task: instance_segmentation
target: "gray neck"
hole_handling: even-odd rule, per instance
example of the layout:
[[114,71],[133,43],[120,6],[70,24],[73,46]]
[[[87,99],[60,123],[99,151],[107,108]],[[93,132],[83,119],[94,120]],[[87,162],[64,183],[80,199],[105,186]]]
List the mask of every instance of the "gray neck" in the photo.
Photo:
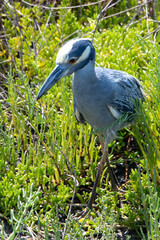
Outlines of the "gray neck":
[[86,65],[82,68],[78,70],[75,72],[73,77],[74,83],[75,84],[79,82],[79,84],[83,84],[84,82],[84,86],[88,83],[92,83],[96,82],[97,78],[95,72],[95,61],[91,60],[93,61],[90,60],[87,65]]

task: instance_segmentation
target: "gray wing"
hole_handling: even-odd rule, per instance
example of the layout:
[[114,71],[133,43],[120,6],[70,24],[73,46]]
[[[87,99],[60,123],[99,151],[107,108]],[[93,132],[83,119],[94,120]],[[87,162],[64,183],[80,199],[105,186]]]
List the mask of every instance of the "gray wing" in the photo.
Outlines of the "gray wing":
[[74,106],[74,113],[76,118],[78,122],[82,124],[86,124],[85,121],[84,117],[83,116],[78,109],[76,105],[76,102],[73,96]]
[[142,86],[141,85],[137,79],[130,75],[122,72],[119,72],[119,78],[115,79],[115,93],[113,98],[109,106],[108,106],[113,116],[118,119],[122,114],[128,113],[130,116],[134,114],[135,112],[135,107],[137,107],[139,103],[144,101],[145,97]]

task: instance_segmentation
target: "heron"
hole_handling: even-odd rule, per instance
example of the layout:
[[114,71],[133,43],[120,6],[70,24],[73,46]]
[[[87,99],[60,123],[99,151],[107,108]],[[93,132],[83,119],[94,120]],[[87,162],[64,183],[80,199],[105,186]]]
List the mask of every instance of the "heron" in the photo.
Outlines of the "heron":
[[71,39],[62,46],[57,55],[55,67],[42,86],[37,96],[37,100],[41,98],[43,94],[44,94],[62,78],[73,74],[73,82],[72,86],[74,111],[76,119],[81,123],[87,123],[93,127],[99,134],[102,147],[102,157],[97,167],[97,172],[90,199],[89,200],[86,209],[83,214],[85,216],[89,208],[91,210],[96,197],[96,189],[99,183],[105,163],[107,163],[112,187],[115,191],[117,188],[113,174],[111,170],[108,158],[108,144],[115,139],[119,130],[133,122],[135,111],[136,113],[137,102],[144,102],[144,94],[142,86],[136,78],[123,71],[110,69],[99,67],[95,67],[95,49],[92,42],[88,39],[84,38],[77,38],[75,39]]

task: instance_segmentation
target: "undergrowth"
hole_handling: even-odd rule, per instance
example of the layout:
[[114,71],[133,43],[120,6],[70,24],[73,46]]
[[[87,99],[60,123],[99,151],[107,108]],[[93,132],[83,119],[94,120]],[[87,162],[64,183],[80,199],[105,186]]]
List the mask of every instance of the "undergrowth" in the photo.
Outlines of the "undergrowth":
[[[0,27],[1,34],[0,41],[0,56],[1,60],[0,83],[0,199],[1,239],[14,239],[22,235],[35,239],[118,239],[122,232],[129,232],[125,239],[130,239],[130,231],[137,231],[137,239],[158,240],[160,228],[159,220],[160,216],[159,183],[160,161],[160,131],[159,127],[160,119],[160,76],[159,63],[160,59],[159,36],[157,35],[158,5],[155,6],[156,21],[151,21],[153,12],[150,12],[150,20],[144,19],[145,13],[141,13],[141,20],[136,24],[132,24],[138,10],[135,10],[125,16],[106,18],[107,14],[118,13],[124,9],[134,7],[138,1],[120,1],[119,5],[104,12],[103,20],[99,22],[99,29],[95,32],[94,43],[96,51],[96,65],[125,71],[139,79],[144,88],[146,99],[141,109],[137,114],[137,119],[131,128],[120,131],[117,139],[109,145],[109,158],[120,182],[119,191],[115,193],[111,191],[107,174],[105,168],[97,194],[95,209],[87,216],[80,220],[74,218],[78,211],[84,208],[89,198],[96,173],[97,165],[101,157],[101,152],[99,140],[91,127],[82,125],[76,122],[73,111],[72,87],[72,81],[71,77],[64,78],[37,103],[36,96],[40,87],[55,65],[56,54],[62,43],[73,37],[83,37],[92,38],[99,12],[104,4],[94,5],[76,9],[62,8],[70,5],[70,0],[60,1],[59,9],[51,9],[52,5],[47,5],[48,9],[38,6],[31,1],[22,2],[10,1],[4,1],[2,8],[3,12]],[[7,235],[5,228],[5,222],[9,223],[13,232]],[[70,206],[72,198],[76,204]],[[73,6],[80,1],[73,1]],[[70,208],[72,213],[68,214]],[[152,36],[152,32],[156,34]]]

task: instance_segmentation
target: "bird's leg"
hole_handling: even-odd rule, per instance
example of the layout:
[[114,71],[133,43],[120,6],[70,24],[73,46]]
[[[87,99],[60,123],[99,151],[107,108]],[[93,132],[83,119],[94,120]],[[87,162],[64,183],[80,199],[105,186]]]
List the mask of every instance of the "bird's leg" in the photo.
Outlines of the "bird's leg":
[[85,216],[86,216],[90,209],[92,209],[92,206],[96,197],[96,189],[99,183],[102,173],[105,162],[106,162],[107,153],[106,151],[107,145],[105,142],[104,146],[102,158],[99,164],[98,163],[98,168],[95,181],[93,186],[92,193],[92,194],[88,202],[87,207],[78,217],[81,218]]
[[117,191],[117,186],[115,180],[115,179],[112,168],[111,169],[110,164],[108,158],[108,154],[106,154],[106,162],[109,174],[109,176],[111,183],[111,188],[113,191]]
[[92,191],[92,194],[90,199],[87,205],[88,208],[91,209],[92,209],[92,206],[94,202],[96,195],[96,189],[99,183],[101,175],[102,175],[103,168],[105,164],[107,156],[106,147],[107,149],[107,144],[105,143],[104,145],[102,158],[99,164],[98,163],[98,168],[97,172],[96,177]]
[[96,189],[99,183],[101,175],[102,175],[103,168],[105,164],[107,155],[106,149],[107,147],[107,145],[106,142],[104,146],[102,158],[99,164],[98,163],[98,168],[97,172],[96,177],[92,191],[92,193],[87,205],[87,207],[83,212],[78,215],[78,218],[82,218],[82,217],[86,216],[90,209],[92,209],[92,206],[95,200],[96,196]]
[[[117,186],[116,186],[114,174],[111,167],[110,168],[110,164],[108,158],[108,151],[106,146],[106,163],[108,168],[110,180],[111,182],[111,186],[113,191],[116,190],[117,190]],[[98,134],[99,138],[102,149],[102,153],[104,150],[105,143],[101,134],[99,132]],[[107,147],[107,144],[106,145]]]
[[104,143],[104,144],[102,157],[100,163],[98,164],[98,168],[97,172],[96,177],[92,191],[92,193],[87,205],[87,207],[81,214],[80,213],[78,217],[81,218],[85,216],[86,216],[90,209],[92,209],[92,206],[95,200],[96,196],[96,189],[98,185],[103,171],[103,166],[104,168],[105,162],[106,162],[108,169],[110,177],[112,188],[112,190],[117,190],[117,188],[114,177],[112,170],[109,163],[108,156],[107,146],[108,146],[107,142]]
[[98,135],[100,142],[102,150],[102,153],[104,151],[104,147],[105,143],[101,134],[99,132]]
[[90,199],[87,205],[88,208],[91,209],[92,209],[92,206],[95,200],[96,194],[96,189],[99,183],[101,175],[102,175],[104,164],[105,166],[105,161],[106,163],[108,168],[110,180],[111,180],[111,186],[113,191],[117,191],[117,185],[116,185],[114,176],[111,168],[110,165],[108,158],[108,152],[107,148],[108,144],[106,142],[103,147],[103,153],[102,158],[99,164],[98,163],[98,168],[97,172],[96,177],[92,191],[92,194]]

